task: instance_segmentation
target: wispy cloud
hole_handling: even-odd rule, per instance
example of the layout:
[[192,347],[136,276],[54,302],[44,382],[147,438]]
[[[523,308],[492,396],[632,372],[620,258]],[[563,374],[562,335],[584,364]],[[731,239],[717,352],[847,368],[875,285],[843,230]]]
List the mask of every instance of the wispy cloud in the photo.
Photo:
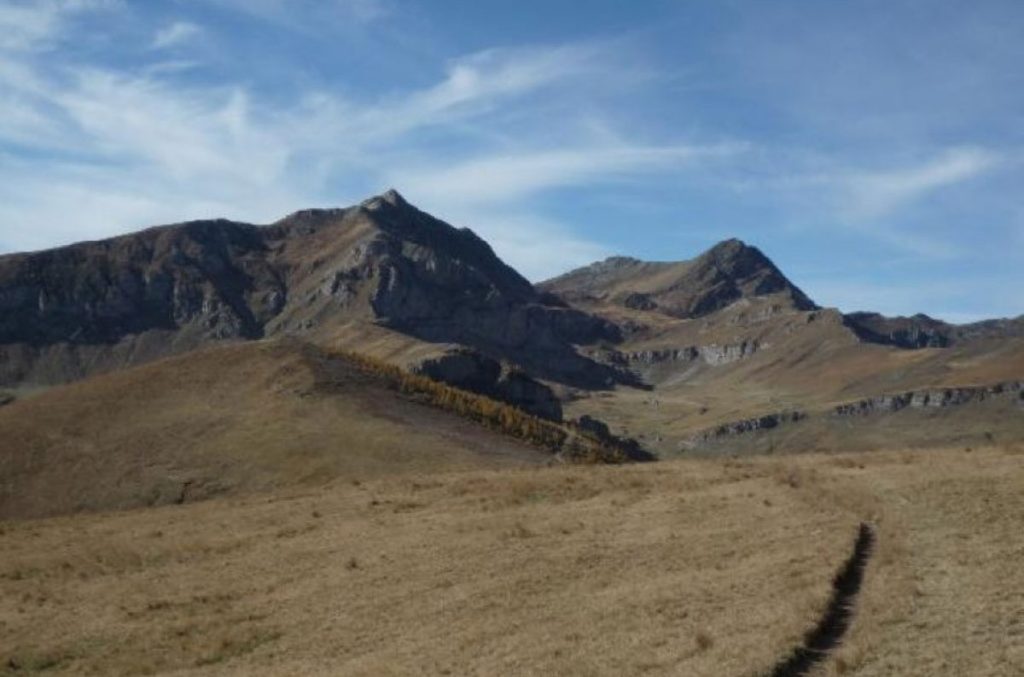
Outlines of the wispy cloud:
[[869,172],[852,173],[839,179],[840,186],[847,196],[849,213],[858,218],[871,218],[886,215],[899,208],[925,198],[936,191],[974,178],[994,168],[1000,160],[999,154],[975,146],[949,149],[923,163],[906,167]]
[[59,32],[65,19],[77,13],[93,10],[111,8],[117,5],[116,0],[33,0],[27,1],[5,0],[0,3],[0,50],[18,50],[35,49],[47,46]]
[[604,182],[614,182],[633,176],[666,171],[698,160],[731,152],[730,147],[669,146],[659,147],[634,145],[628,146],[572,148],[505,155],[489,155],[432,171],[427,167],[410,168],[394,174],[391,182],[407,187],[411,192],[432,196],[443,196],[454,201],[474,204],[507,202],[525,198],[539,192],[563,187]]
[[[0,156],[0,170],[9,179],[0,189],[0,219],[22,234],[5,236],[9,246],[32,247],[127,230],[149,223],[217,215],[265,222],[302,206],[356,200],[363,191],[394,185],[439,215],[481,231],[507,260],[535,278],[608,254],[606,248],[541,214],[529,202],[536,195],[559,187],[620,182],[731,152],[724,147],[634,142],[594,118],[562,121],[559,142],[549,141],[555,126],[529,105],[540,97],[572,105],[575,94],[616,68],[607,45],[586,43],[487,50],[451,59],[434,83],[357,101],[334,91],[309,92],[294,103],[266,98],[241,84],[187,83],[159,69],[130,72],[97,65],[65,64],[56,72],[27,55],[0,68],[0,107],[11,114],[3,132],[10,143],[57,155],[40,159]],[[178,22],[161,28],[152,46],[168,47],[195,36],[199,28],[192,23]],[[537,118],[511,132],[502,131],[501,116],[520,103]],[[466,147],[464,153],[439,155],[429,139],[440,134]],[[536,241],[546,239],[548,256],[537,255]],[[511,150],[518,143],[544,150]]]
[[342,145],[351,147],[353,139],[363,146],[378,144],[392,145],[398,138],[432,127],[441,127],[462,134],[469,130],[458,126],[468,121],[485,119],[488,114],[501,113],[501,107],[512,102],[524,103],[525,98],[559,89],[566,90],[573,83],[584,83],[608,74],[608,56],[599,45],[584,43],[549,47],[491,49],[449,60],[443,78],[427,87],[388,94],[376,100],[358,102],[327,92],[311,92],[304,98],[299,107],[286,113],[295,128],[306,130],[310,143],[321,147],[325,139],[341,139]]
[[157,31],[152,44],[154,49],[164,49],[187,42],[201,34],[202,30],[199,26],[193,23],[185,21],[177,21]]

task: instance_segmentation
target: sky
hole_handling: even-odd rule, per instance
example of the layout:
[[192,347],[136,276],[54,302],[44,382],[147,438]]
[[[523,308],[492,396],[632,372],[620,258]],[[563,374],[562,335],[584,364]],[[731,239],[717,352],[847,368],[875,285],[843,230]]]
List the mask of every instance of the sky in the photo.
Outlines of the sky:
[[418,207],[487,239],[500,256],[535,282],[613,254],[661,261],[689,259],[720,240],[735,236],[760,248],[820,305],[897,314],[923,312],[955,322],[1024,314],[1024,6],[1019,0],[633,0],[518,0],[0,0],[0,252],[34,250],[129,232],[151,225],[217,216],[265,224],[301,208],[349,205],[393,187]]

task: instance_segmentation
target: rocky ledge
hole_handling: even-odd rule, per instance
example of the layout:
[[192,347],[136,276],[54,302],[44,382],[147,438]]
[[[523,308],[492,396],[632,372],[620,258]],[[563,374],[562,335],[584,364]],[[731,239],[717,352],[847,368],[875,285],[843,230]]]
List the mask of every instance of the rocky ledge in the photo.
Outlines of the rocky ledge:
[[[836,405],[829,414],[834,417],[860,417],[878,414],[892,414],[908,408],[919,409],[937,409],[953,407],[1000,398],[1013,398],[1024,408],[1024,381],[1008,381],[985,386],[972,386],[933,388],[876,396]],[[695,448],[727,438],[768,430],[807,419],[809,415],[805,411],[796,410],[771,413],[756,417],[729,422],[697,432],[681,443],[682,448]]]
[[761,416],[729,422],[697,433],[688,439],[683,446],[692,448],[724,438],[777,428],[782,425],[801,421],[807,418],[807,413],[800,410],[791,410],[766,414]]
[[958,406],[974,402],[979,402],[998,397],[1015,396],[1024,402],[1024,381],[1011,381],[984,386],[933,388],[867,398],[835,406],[832,413],[837,417],[864,416],[880,413],[893,413],[909,407],[914,408],[940,408]]
[[701,360],[712,366],[723,365],[751,357],[764,347],[756,339],[733,344],[718,345],[690,346],[679,348],[651,349],[628,352],[616,351],[611,354],[611,359],[615,364],[630,365],[634,364],[651,365],[668,362],[682,362],[687,363]]

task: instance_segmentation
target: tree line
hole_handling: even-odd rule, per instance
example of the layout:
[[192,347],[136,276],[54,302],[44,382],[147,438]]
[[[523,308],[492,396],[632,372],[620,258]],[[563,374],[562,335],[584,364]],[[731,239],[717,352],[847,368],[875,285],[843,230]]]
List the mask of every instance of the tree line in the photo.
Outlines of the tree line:
[[620,463],[628,460],[627,454],[615,444],[599,438],[571,422],[558,423],[539,418],[507,403],[476,393],[458,388],[423,375],[411,372],[381,359],[353,351],[335,349],[328,352],[330,357],[343,359],[363,372],[381,379],[390,387],[417,400],[482,424],[493,430],[559,454],[568,460],[585,463]]

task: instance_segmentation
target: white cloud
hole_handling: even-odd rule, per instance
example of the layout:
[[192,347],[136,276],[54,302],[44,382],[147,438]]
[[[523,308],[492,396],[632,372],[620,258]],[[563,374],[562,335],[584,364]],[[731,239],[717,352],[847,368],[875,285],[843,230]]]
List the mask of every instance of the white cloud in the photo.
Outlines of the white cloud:
[[993,168],[999,161],[999,155],[985,149],[972,147],[950,148],[937,157],[923,164],[896,169],[871,172],[853,173],[841,179],[848,203],[848,210],[854,216],[860,218],[872,218],[888,214],[904,206],[919,200],[942,188],[969,180]]
[[626,146],[567,148],[529,153],[491,154],[432,171],[427,167],[416,167],[393,173],[391,182],[415,193],[464,204],[486,204],[503,203],[529,197],[538,192],[563,187],[618,180],[647,173],[655,173],[678,168],[695,160],[711,158],[734,152],[736,148],[729,146],[705,147],[679,145],[656,147],[636,145]]
[[193,23],[182,21],[178,21],[173,23],[158,31],[154,37],[152,47],[155,49],[163,49],[184,43],[194,38],[200,34],[202,30],[199,26]]
[[59,31],[63,20],[75,13],[110,8],[118,4],[113,0],[35,0],[28,2],[13,0],[2,0],[0,4],[0,50],[22,50],[39,48],[47,45]]
[[350,149],[356,139],[361,146],[393,146],[401,136],[436,126],[456,130],[459,124],[472,120],[479,120],[517,99],[576,83],[589,81],[593,77],[607,77],[609,73],[608,58],[597,45],[580,44],[566,46],[511,49],[491,49],[452,60],[439,83],[420,89],[393,93],[369,102],[350,101],[332,93],[312,92],[305,96],[299,107],[283,114],[295,131],[308,145],[321,147],[332,139],[339,139],[340,150]]

